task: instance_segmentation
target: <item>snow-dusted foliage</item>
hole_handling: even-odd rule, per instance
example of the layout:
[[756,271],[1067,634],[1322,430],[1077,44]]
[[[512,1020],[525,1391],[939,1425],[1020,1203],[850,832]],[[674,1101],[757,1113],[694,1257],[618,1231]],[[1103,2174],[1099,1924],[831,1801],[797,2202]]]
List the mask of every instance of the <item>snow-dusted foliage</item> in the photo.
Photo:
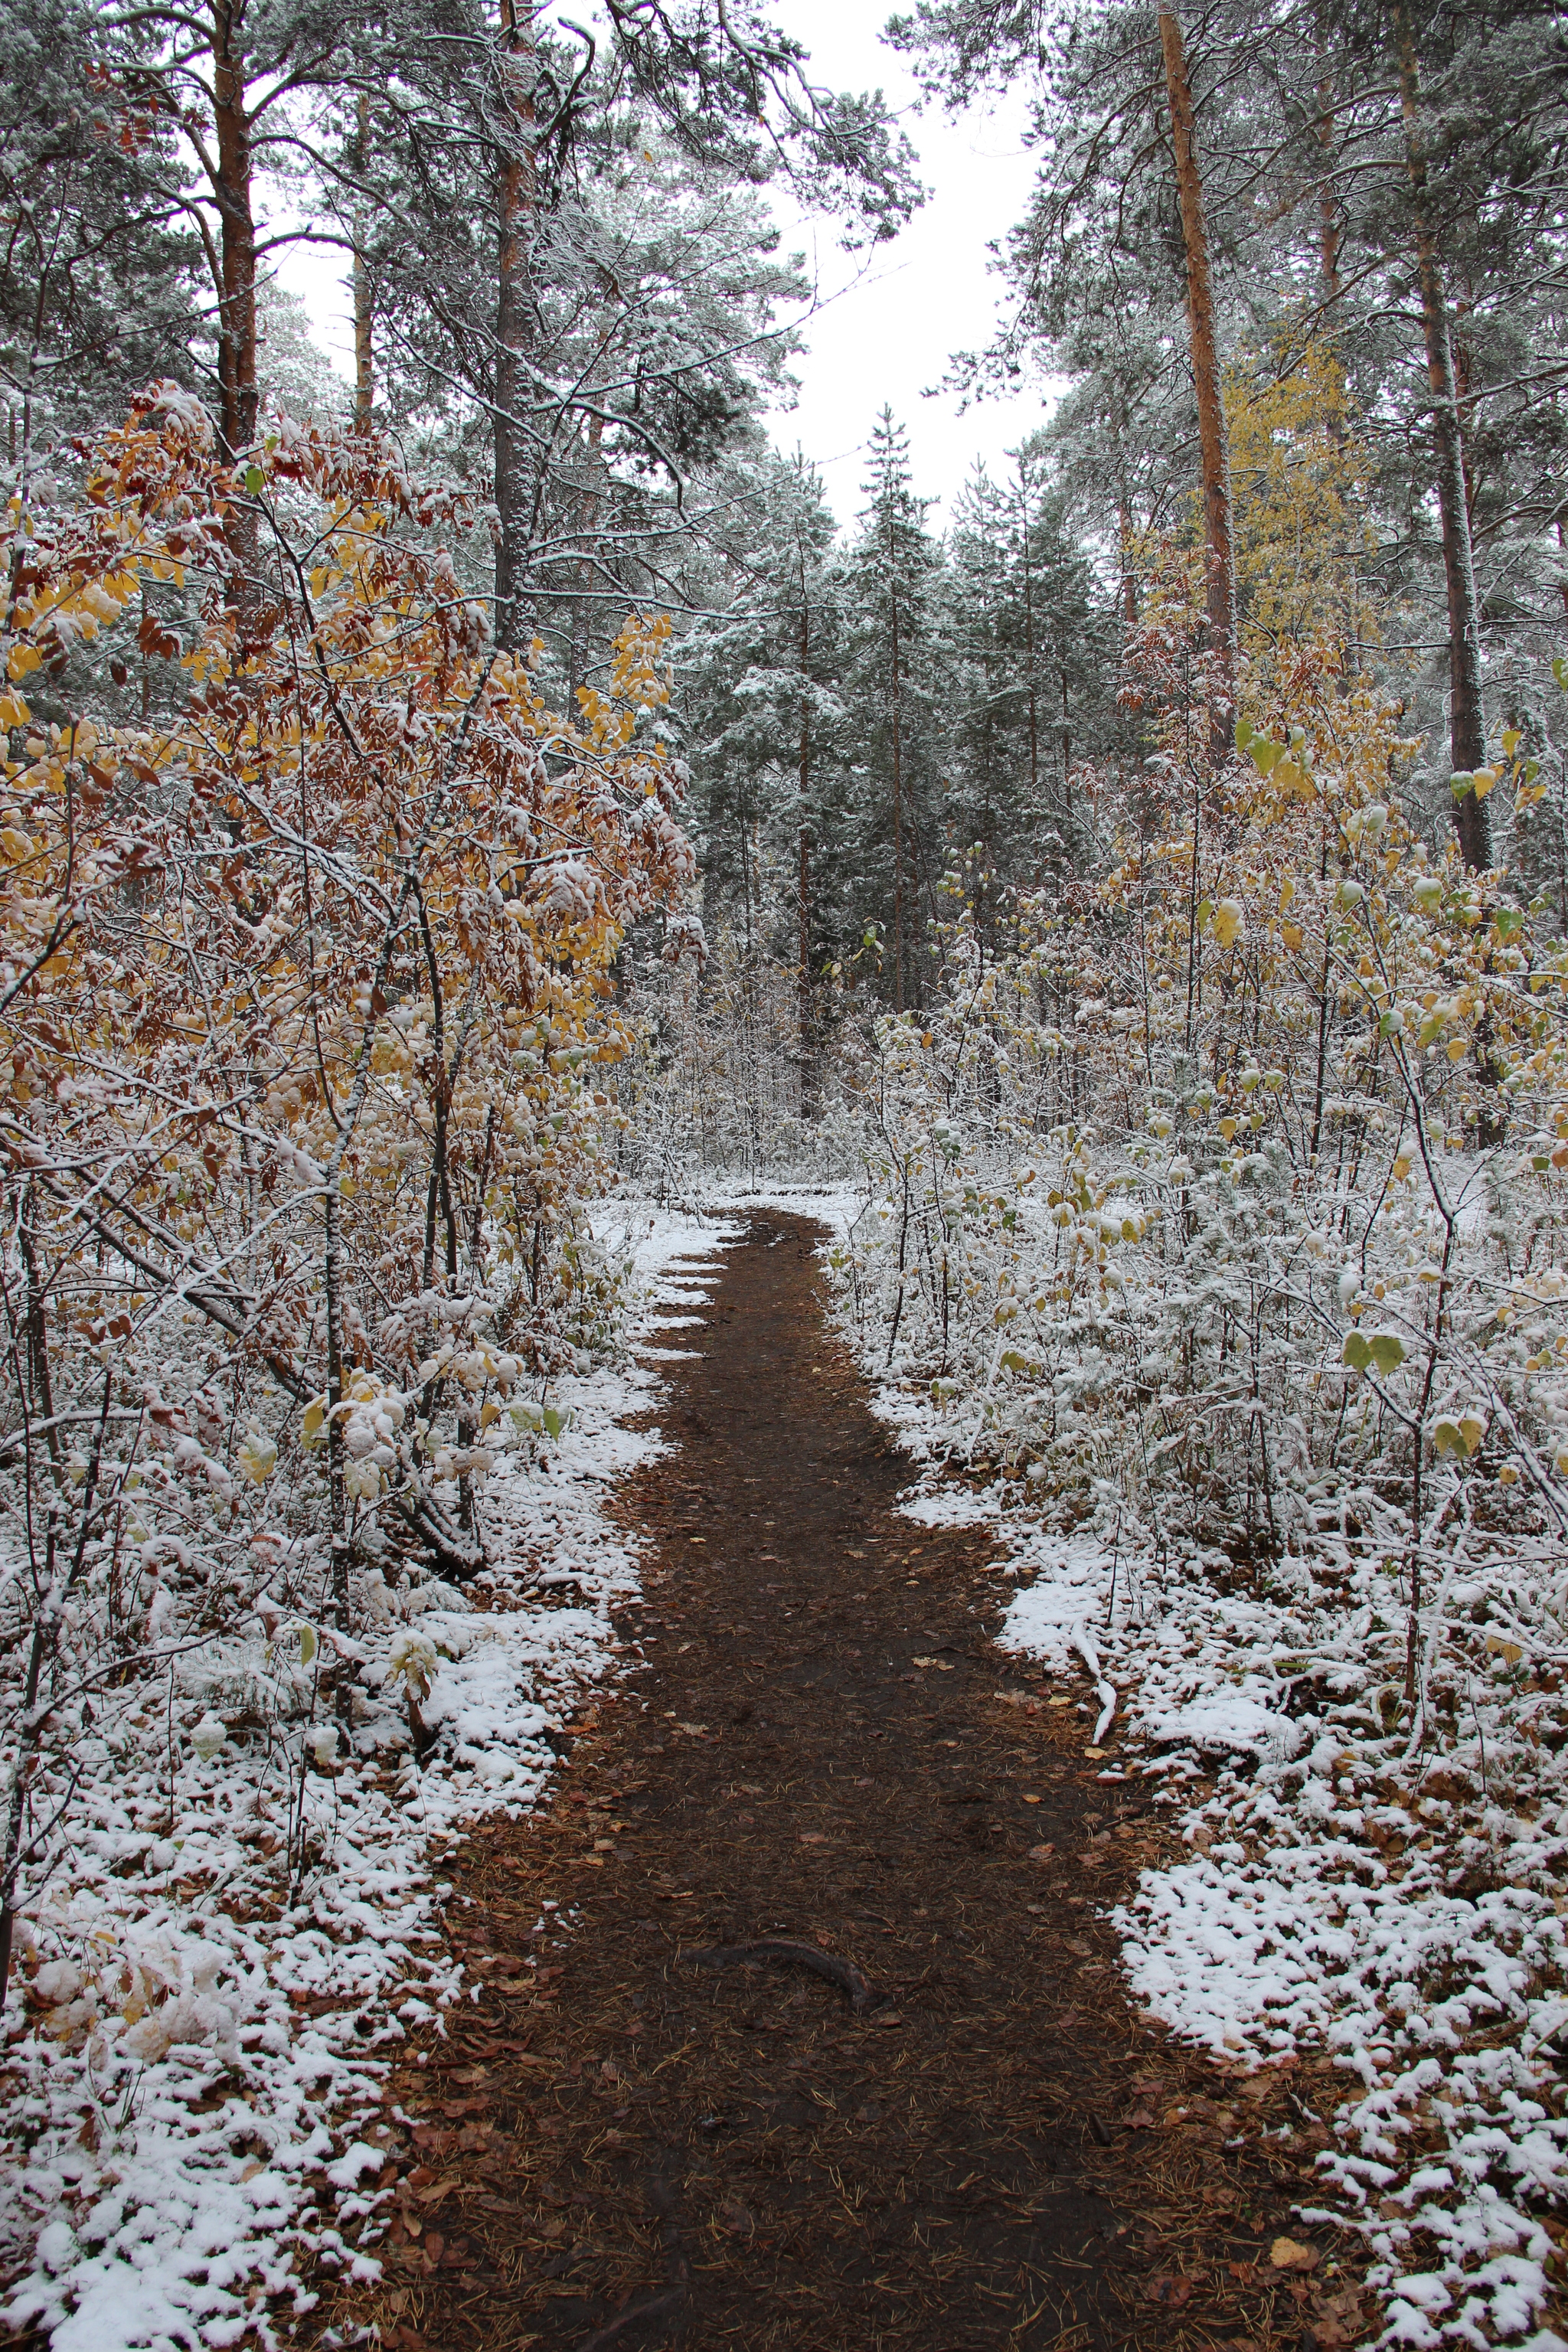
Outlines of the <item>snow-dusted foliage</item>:
[[[1011,899],[984,929],[955,875],[941,997],[917,1015],[880,1022],[862,1069],[868,1192],[827,1263],[889,1413],[925,1456],[976,1476],[1028,1575],[1010,1628],[1018,1646],[1092,1678],[1085,1731],[1121,1722],[1121,1769],[1167,1775],[1193,1859],[1148,1876],[1123,1922],[1132,1980],[1158,2021],[1240,2061],[1326,2047],[1349,2078],[1323,2172],[1372,2243],[1395,2340],[1509,2340],[1539,2326],[1553,2207],[1568,2180],[1561,2050],[1568,2019],[1560,1887],[1567,1854],[1568,1298],[1564,953],[1506,893],[1413,843],[1375,786],[1388,772],[1387,718],[1352,695],[1320,706],[1311,736],[1253,739],[1254,783],[1235,773],[1215,824],[1131,839],[1097,891]],[[1499,771],[1527,801],[1532,780],[1507,742]]]
[[[627,1565],[595,1511],[625,1384],[596,1370],[623,1353],[636,1252],[596,1236],[587,1211],[607,1186],[608,1097],[593,1082],[628,1044],[607,977],[624,927],[678,891],[693,871],[658,728],[659,625],[629,625],[600,692],[560,720],[458,589],[448,542],[475,519],[462,496],[411,486],[391,445],[287,425],[239,472],[222,462],[197,404],[165,386],[87,457],[83,494],[7,509],[0,720],[11,732],[0,837],[0,1039],[7,1064],[0,1307],[6,1367],[0,1422],[0,1992],[8,1985],[9,2260],[47,2222],[11,2315],[56,2325],[58,2342],[131,2342],[232,2341],[284,2286],[289,2246],[356,2218],[338,2120],[375,2098],[375,2050],[452,1994],[433,1927],[432,1842],[486,1804],[525,1802],[549,1768],[550,1709],[605,1653],[605,1593]],[[141,714],[121,725],[52,719],[49,679],[72,649],[125,624],[148,671]],[[306,2228],[300,2196],[321,2178],[350,2201]]]
[[[13,2325],[41,2322],[63,2351],[275,2340],[312,2298],[312,2274],[376,2275],[387,2060],[466,1992],[442,1929],[443,1860],[482,1816],[527,1809],[547,1786],[564,1719],[587,1684],[615,1670],[609,1610],[636,1582],[636,1556],[603,1508],[609,1486],[662,1442],[619,1424],[658,1388],[620,1349],[610,1362],[560,1378],[543,1445],[510,1454],[487,1483],[483,1518],[489,1566],[463,1591],[383,1551],[355,1571],[353,1700],[346,1726],[323,1710],[310,1616],[280,1605],[281,1577],[260,1598],[99,1693],[75,1741],[67,1858],[29,1890],[6,2028],[4,2255],[19,2277],[2,2315]],[[621,1276],[627,1344],[688,1306],[715,1230],[646,1214],[604,1230]],[[310,1590],[309,1549],[295,1571]]]

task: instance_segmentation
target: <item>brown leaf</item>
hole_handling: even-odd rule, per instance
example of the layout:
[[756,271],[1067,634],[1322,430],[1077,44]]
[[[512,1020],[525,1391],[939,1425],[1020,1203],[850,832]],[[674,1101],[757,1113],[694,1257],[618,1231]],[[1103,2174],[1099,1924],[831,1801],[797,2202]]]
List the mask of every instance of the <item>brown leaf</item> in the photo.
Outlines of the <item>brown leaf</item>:
[[1269,2249],[1269,2262],[1278,2270],[1289,2273],[1304,2273],[1315,2268],[1321,2258],[1319,2249],[1282,2235],[1274,2240]]
[[1156,2274],[1146,2283],[1144,2293],[1146,2299],[1172,2308],[1181,2307],[1189,2300],[1194,2291],[1194,2282],[1174,2273],[1162,2273]]

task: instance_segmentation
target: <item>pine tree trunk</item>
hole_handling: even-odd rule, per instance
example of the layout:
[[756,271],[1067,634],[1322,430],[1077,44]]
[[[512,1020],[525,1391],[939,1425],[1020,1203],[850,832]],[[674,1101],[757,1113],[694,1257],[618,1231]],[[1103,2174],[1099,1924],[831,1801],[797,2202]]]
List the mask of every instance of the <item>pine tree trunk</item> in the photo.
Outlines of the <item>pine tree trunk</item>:
[[247,104],[242,0],[213,0],[210,39],[214,75],[213,90],[216,196],[220,215],[218,309],[219,432],[225,457],[232,461],[255,440],[258,404],[257,357],[256,247],[250,128]]
[[[353,278],[355,365],[354,424],[356,431],[366,434],[371,429],[374,403],[374,327],[371,280],[364,247],[366,215],[363,206],[355,207]],[[363,174],[368,143],[369,105],[367,95],[361,91],[357,103],[356,122],[356,161]]]
[[1332,85],[1325,79],[1317,87],[1321,110],[1318,125],[1318,140],[1324,155],[1324,174],[1319,188],[1320,232],[1320,274],[1324,307],[1336,303],[1342,289],[1340,257],[1342,239],[1339,209],[1333,188],[1334,119]]
[[1118,505],[1119,539],[1121,561],[1122,619],[1128,631],[1133,629],[1139,621],[1137,579],[1132,558],[1133,530],[1131,507],[1124,497]]
[[803,1118],[811,1115],[816,1097],[810,963],[810,921],[809,918],[810,841],[805,818],[808,803],[810,768],[809,652],[809,605],[805,599],[803,576],[800,646],[802,681],[799,750],[799,789],[802,821],[798,839],[799,877],[798,892],[798,1013],[801,1060],[801,1108]]
[[[1480,667],[1480,625],[1465,477],[1464,439],[1458,396],[1450,320],[1440,259],[1426,203],[1427,178],[1420,117],[1421,96],[1415,47],[1406,6],[1398,0],[1394,19],[1408,167],[1414,196],[1414,220],[1436,463],[1436,481],[1449,626],[1450,758],[1455,773],[1471,773],[1485,765],[1485,733]],[[1493,861],[1489,814],[1471,790],[1456,805],[1456,826],[1466,867],[1487,871]]]
[[1027,477],[1021,474],[1020,497],[1025,626],[1028,685],[1027,697],[1031,799],[1031,814],[1038,812],[1038,747],[1037,686],[1032,588]]
[[897,590],[892,566],[896,559],[891,522],[889,518],[889,592],[891,631],[891,700],[894,847],[894,951],[895,1010],[901,1013],[904,1006],[903,939],[903,881],[900,652]]
[[1173,9],[1162,8],[1159,22],[1186,265],[1191,360],[1197,404],[1207,568],[1207,606],[1210,643],[1215,665],[1215,687],[1211,713],[1211,752],[1216,765],[1227,759],[1233,747],[1237,648],[1237,597],[1228,463],[1214,310],[1212,273],[1193,106],[1180,22]]
[[509,0],[503,0],[502,88],[506,95],[509,144],[499,175],[497,332],[493,417],[494,492],[499,521],[496,562],[496,637],[509,652],[525,649],[533,634],[528,574],[532,518],[525,408],[531,404],[526,358],[535,341],[532,271],[537,189],[531,142],[535,118],[532,80],[535,43],[529,1]]

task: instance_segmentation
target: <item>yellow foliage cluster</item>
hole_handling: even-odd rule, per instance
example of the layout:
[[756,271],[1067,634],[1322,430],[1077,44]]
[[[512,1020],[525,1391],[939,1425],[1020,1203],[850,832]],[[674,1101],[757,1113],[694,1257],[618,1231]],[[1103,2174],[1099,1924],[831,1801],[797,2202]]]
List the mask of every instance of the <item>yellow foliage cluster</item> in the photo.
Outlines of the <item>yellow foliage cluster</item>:
[[[652,723],[666,695],[667,621],[632,617],[620,635],[608,689],[570,719],[542,705],[525,661],[489,644],[484,608],[461,589],[453,551],[480,517],[461,496],[414,488],[393,448],[289,426],[237,476],[218,461],[203,420],[178,398],[149,402],[96,451],[85,498],[50,514],[9,510],[1,550],[12,591],[0,635],[8,751],[0,827],[0,1045],[10,1067],[0,1147],[72,1306],[60,1328],[135,1349],[178,1293],[290,1401],[347,1399],[351,1367],[417,1365],[426,1350],[434,1292],[489,1290],[544,1369],[581,1307],[573,1223],[584,1192],[600,1188],[607,1098],[599,1079],[629,1043],[612,974],[625,925],[682,887],[694,869],[679,818],[680,780]],[[106,631],[148,681],[142,709],[92,721],[68,709],[86,647]]]

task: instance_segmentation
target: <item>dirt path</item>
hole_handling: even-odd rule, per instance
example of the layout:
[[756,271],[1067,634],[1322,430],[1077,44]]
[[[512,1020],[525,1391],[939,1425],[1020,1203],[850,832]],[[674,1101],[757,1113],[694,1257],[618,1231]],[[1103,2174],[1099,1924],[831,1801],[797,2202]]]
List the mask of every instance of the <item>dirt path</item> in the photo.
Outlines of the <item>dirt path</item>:
[[[452,1938],[494,1987],[394,2089],[416,2126],[401,2157],[385,2284],[353,2307],[396,2346],[470,2348],[797,2347],[797,2352],[938,2352],[1126,2343],[1281,2345],[1319,2352],[1355,2339],[1355,2306],[1329,2242],[1290,2221],[1310,2178],[1311,2132],[1261,2139],[1303,2116],[1300,2076],[1269,2076],[1262,2098],[1163,2045],[1129,2017],[1101,1909],[1130,1885],[1154,1828],[1140,1785],[1100,1783],[1076,1705],[1009,1706],[994,1695],[1023,1678],[989,1643],[1005,1589],[978,1538],[923,1531],[893,1508],[909,1473],[866,1408],[863,1383],[825,1330],[807,1225],[759,1213],[719,1281],[699,1358],[670,1367],[676,1453],[635,1481],[626,1512],[658,1538],[642,1607],[623,1630],[648,1664],[580,1735],[552,1813],[499,1832],[458,1871]],[[852,1964],[842,1986],[787,1952],[724,1958],[771,1937]],[[1268,2259],[1286,2231],[1317,2267],[1300,2276]]]

